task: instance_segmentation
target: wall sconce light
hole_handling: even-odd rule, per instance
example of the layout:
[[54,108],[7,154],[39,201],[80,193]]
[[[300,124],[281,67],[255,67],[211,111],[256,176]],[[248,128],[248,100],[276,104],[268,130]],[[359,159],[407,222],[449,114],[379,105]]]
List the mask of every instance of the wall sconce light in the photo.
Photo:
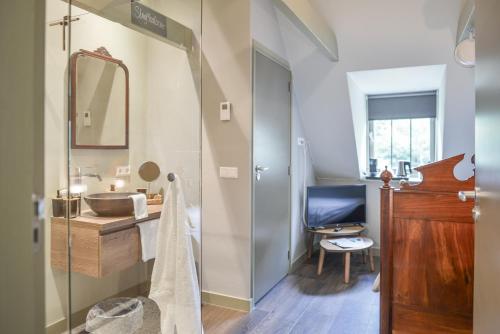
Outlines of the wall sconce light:
[[475,34],[473,29],[471,28],[469,32],[469,37],[463,40],[456,46],[455,51],[455,58],[458,63],[463,66],[470,68],[475,66]]
[[70,194],[73,195],[80,195],[85,192],[86,192],[88,188],[86,184],[80,183],[75,183],[70,186]]
[[118,188],[123,188],[125,185],[125,181],[122,179],[116,179],[114,183],[116,187],[116,188],[120,189]]

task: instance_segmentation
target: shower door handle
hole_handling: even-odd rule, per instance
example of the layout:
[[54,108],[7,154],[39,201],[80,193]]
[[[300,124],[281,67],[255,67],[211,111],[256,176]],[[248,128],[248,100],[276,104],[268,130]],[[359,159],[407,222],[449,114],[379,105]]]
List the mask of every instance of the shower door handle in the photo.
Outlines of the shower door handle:
[[43,236],[41,235],[42,227],[44,220],[45,209],[44,208],[44,197],[36,194],[32,194],[33,215],[32,222],[32,239],[33,253],[37,253],[41,250],[42,240]]
[[269,167],[259,166],[261,165],[257,165],[255,166],[256,180],[259,181],[260,181],[261,176],[262,172],[269,170]]

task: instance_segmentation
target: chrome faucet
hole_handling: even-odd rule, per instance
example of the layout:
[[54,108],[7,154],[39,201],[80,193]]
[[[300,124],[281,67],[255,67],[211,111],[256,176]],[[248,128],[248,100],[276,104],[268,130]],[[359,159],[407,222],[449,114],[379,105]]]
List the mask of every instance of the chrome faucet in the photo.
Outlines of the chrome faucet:
[[88,173],[80,175],[83,177],[94,177],[98,179],[98,181],[102,182],[100,181],[102,181],[102,177],[98,174],[92,173]]
[[102,177],[99,174],[95,173],[86,173],[82,174],[81,171],[81,167],[76,167],[75,170],[76,173],[70,176],[72,177],[76,177],[80,179],[83,177],[97,178],[100,182],[102,181]]

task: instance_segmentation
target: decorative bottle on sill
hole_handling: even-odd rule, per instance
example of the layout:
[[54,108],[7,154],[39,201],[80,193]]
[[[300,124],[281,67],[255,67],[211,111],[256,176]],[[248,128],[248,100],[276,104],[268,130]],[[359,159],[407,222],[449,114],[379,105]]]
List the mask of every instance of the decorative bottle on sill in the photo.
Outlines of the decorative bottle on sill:
[[385,169],[380,175],[381,180],[384,182],[384,188],[390,188],[390,183],[393,177],[392,173],[389,171],[387,166],[385,166]]

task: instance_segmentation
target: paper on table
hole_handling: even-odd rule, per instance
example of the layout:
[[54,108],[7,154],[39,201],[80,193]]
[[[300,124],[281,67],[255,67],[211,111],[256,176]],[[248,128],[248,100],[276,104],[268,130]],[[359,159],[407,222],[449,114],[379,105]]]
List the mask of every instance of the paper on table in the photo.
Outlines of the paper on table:
[[363,239],[358,237],[356,238],[342,238],[327,240],[331,243],[341,248],[354,248],[362,246],[364,243]]

